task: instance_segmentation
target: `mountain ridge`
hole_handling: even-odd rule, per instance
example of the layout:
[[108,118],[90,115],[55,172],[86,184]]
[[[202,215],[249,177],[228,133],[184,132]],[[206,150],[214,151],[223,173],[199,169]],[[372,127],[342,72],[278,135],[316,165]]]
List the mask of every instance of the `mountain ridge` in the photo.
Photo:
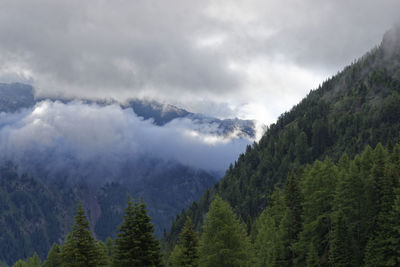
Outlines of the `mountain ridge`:
[[191,207],[180,214],[172,225],[171,230],[164,240],[166,248],[174,243],[187,215],[191,218],[198,230],[201,230],[201,225],[210,204],[215,195],[219,195],[230,203],[236,212],[248,224],[249,230],[256,217],[268,205],[270,193],[277,187],[282,187],[288,174],[303,165],[312,163],[314,160],[329,157],[336,162],[344,152],[351,157],[363,150],[366,145],[374,147],[378,144],[398,143],[400,138],[400,31],[397,29],[386,34],[381,44],[328,80],[311,92],[289,111],[282,114],[275,123],[271,124],[261,139],[252,146],[248,146],[245,153],[241,154],[235,163],[229,167],[224,177],[212,188],[204,193],[199,202],[192,203]]

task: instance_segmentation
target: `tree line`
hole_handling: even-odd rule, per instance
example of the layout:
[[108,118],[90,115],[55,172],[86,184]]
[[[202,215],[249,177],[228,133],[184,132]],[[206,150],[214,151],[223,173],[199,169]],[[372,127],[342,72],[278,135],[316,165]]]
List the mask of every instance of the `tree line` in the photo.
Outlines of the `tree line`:
[[[161,252],[159,243],[153,235],[153,228],[144,203],[128,200],[116,240],[107,239],[106,244],[93,238],[81,204],[79,204],[73,228],[62,245],[54,244],[42,266],[179,266],[311,266],[400,266],[400,145],[384,147],[379,143],[374,150],[368,145],[362,153],[351,159],[344,153],[336,164],[328,158],[323,161],[318,160],[289,174],[283,187],[275,190],[270,197],[269,204],[255,221],[245,224],[236,214],[228,202],[216,195],[213,199],[200,233],[195,231],[191,221],[188,217],[176,243],[169,251]],[[35,255],[25,261],[20,260],[13,266],[41,266],[39,257]]]

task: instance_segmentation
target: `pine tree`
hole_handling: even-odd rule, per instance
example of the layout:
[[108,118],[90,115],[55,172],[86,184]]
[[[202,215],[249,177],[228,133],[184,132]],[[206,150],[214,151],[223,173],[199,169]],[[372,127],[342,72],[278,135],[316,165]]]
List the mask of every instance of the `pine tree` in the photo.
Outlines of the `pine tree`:
[[246,233],[245,227],[236,217],[232,209],[228,203],[224,201],[217,195],[215,199],[212,203],[203,227],[203,233],[200,240],[200,266],[209,267],[219,266],[220,267],[251,266],[252,259],[250,248],[251,245]]
[[177,267],[198,267],[198,262],[199,256],[198,251],[199,239],[198,241],[197,233],[193,230],[193,226],[189,217],[187,217],[184,228],[180,234],[178,242],[170,256],[170,265]]
[[257,227],[258,233],[255,242],[255,250],[256,266],[262,267],[265,266],[274,266],[276,262],[277,254],[276,250],[277,229],[275,221],[271,214],[270,209],[266,208],[259,217],[257,221]]
[[303,220],[303,228],[299,235],[299,241],[294,246],[296,256],[295,263],[300,266],[305,265],[306,261],[305,256],[308,254],[310,241],[314,243],[314,248],[321,259],[321,265],[327,264],[329,256],[329,233],[332,226],[332,221],[333,203],[338,176],[338,168],[329,160],[325,160],[324,162],[316,161],[311,168],[306,169],[301,180],[302,195],[304,199],[302,203],[303,211],[302,222]]
[[41,262],[40,258],[36,252],[35,252],[32,257],[28,258],[26,261],[26,266],[33,267],[41,267]]
[[123,218],[123,222],[119,228],[119,232],[115,241],[116,246],[114,252],[113,263],[115,267],[122,266],[120,267],[131,266],[138,266],[138,262],[136,252],[137,241],[135,239],[136,224],[135,219],[135,208],[132,202],[128,196],[127,206],[124,213]]
[[105,244],[105,245],[107,249],[107,254],[110,260],[112,260],[114,256],[115,245],[113,239],[109,237],[107,237]]
[[114,258],[113,262],[114,266],[122,267],[147,266],[162,266],[160,248],[158,241],[153,237],[154,227],[150,222],[151,220],[146,211],[146,207],[143,201],[139,204],[136,200],[133,204],[128,197],[127,207],[123,217],[123,221],[119,229],[119,233],[117,235]]
[[97,241],[96,245],[97,255],[97,266],[110,266],[110,258],[108,255],[108,249],[105,244],[101,241]]
[[351,239],[349,233],[344,216],[343,212],[339,211],[336,217],[335,222],[333,226],[333,236],[330,245],[330,256],[329,260],[332,267],[348,267],[355,266],[354,261],[351,245]]
[[43,267],[57,267],[61,266],[62,262],[61,248],[60,247],[57,243],[54,243],[48,253],[46,261],[44,262]]
[[302,221],[301,217],[303,212],[302,203],[303,198],[301,192],[298,176],[293,173],[287,177],[285,188],[285,205],[289,208],[291,219],[291,229],[289,229],[289,236],[290,242],[294,242],[298,239],[298,235],[301,229],[302,225]]
[[41,261],[37,253],[35,252],[32,257],[26,259],[26,261],[21,260],[21,259],[16,262],[12,267],[41,267]]
[[26,262],[20,259],[11,267],[27,267]]
[[360,174],[360,159],[358,158],[350,162],[348,170],[340,169],[340,180],[338,184],[335,196],[335,210],[340,212],[347,224],[346,225],[350,237],[349,241],[351,245],[349,248],[354,254],[354,265],[361,265],[363,254],[363,249],[366,243],[366,232],[364,234],[366,223],[369,219],[366,212],[367,208],[366,205],[364,187],[365,189],[365,180]]
[[66,241],[62,248],[63,267],[64,266],[85,267],[98,266],[97,264],[98,252],[94,238],[93,238],[89,227],[89,223],[86,217],[81,203],[79,201],[77,213],[75,217],[75,222],[73,226],[72,233],[67,235]]
[[399,225],[400,213],[400,197],[398,189],[394,190],[393,185],[394,181],[400,179],[399,175],[392,164],[388,164],[385,172],[385,176],[381,182],[381,187],[380,212],[377,219],[376,228],[367,245],[365,251],[365,266],[398,266],[400,263],[400,229]]

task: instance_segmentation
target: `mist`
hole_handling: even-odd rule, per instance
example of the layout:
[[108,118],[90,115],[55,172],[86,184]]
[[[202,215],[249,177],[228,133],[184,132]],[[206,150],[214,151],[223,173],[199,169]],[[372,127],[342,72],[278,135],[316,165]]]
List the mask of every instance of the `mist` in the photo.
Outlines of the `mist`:
[[0,113],[0,156],[3,161],[11,161],[23,171],[39,175],[45,174],[49,176],[76,179],[111,181],[117,180],[126,175],[140,179],[141,164],[152,164],[150,159],[157,159],[166,162],[175,162],[196,168],[212,171],[222,171],[242,153],[251,140],[237,137],[234,132],[231,136],[219,135],[217,125],[203,125],[188,119],[176,119],[161,127],[153,124],[151,120],[144,120],[136,115],[131,108],[122,108],[118,105],[111,105],[103,106],[96,104],[87,104],[77,101],[66,103],[46,100],[36,104],[33,108],[23,110],[17,113]]

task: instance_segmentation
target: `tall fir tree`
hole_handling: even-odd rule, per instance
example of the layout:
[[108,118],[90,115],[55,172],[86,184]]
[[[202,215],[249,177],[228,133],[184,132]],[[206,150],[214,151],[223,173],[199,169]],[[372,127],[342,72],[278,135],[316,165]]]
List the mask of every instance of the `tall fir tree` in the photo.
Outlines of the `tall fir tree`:
[[348,267],[357,266],[354,262],[354,255],[352,249],[351,239],[350,236],[343,212],[340,210],[337,214],[334,221],[331,241],[330,244],[330,255],[329,262],[332,267]]
[[297,256],[295,262],[298,266],[306,265],[306,255],[309,254],[310,244],[312,242],[322,265],[328,264],[329,254],[329,234],[332,227],[332,221],[333,203],[338,176],[338,168],[328,158],[324,162],[318,161],[314,162],[313,166],[305,170],[301,179],[302,195],[304,199],[302,203],[303,210],[303,214],[302,218],[303,224],[302,230],[299,235],[299,241],[294,244],[295,251]]
[[154,227],[151,223],[150,217],[146,214],[146,207],[143,200],[139,203],[136,200],[133,204],[128,196],[127,206],[123,217],[123,221],[119,229],[119,232],[115,241],[116,245],[114,253],[113,265],[117,267],[131,267],[140,266],[144,267],[149,266],[162,266],[160,247],[159,243],[153,235]]
[[41,267],[41,262],[40,258],[36,252],[35,252],[32,257],[27,258],[26,261],[21,260],[21,259],[16,262],[12,267]]
[[43,267],[58,267],[62,265],[62,259],[61,250],[60,246],[56,243],[54,243],[48,253],[46,260],[43,265]]
[[205,267],[212,267],[217,266],[221,267],[252,266],[251,244],[246,232],[245,226],[237,219],[232,209],[228,203],[224,201],[217,195],[211,205],[209,212],[207,213],[200,241],[200,266]]
[[86,267],[99,266],[97,260],[99,256],[95,241],[92,235],[90,230],[89,223],[85,215],[81,202],[79,202],[78,207],[77,213],[75,217],[75,222],[73,226],[72,233],[67,235],[66,241],[62,248],[62,252],[63,266]]
[[184,227],[180,233],[178,242],[171,254],[169,261],[169,266],[180,267],[197,267],[199,258],[199,242],[197,234],[194,230],[191,221],[189,217],[187,217]]

